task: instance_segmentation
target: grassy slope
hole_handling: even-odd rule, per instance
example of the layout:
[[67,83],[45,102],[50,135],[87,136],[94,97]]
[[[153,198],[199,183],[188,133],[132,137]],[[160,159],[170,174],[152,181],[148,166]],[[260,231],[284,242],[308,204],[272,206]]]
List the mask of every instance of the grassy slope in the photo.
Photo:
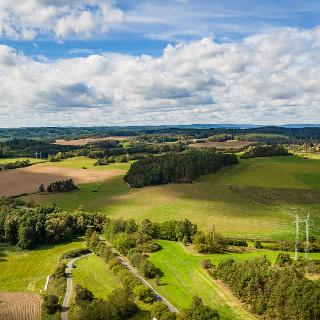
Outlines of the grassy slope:
[[90,256],[86,257],[79,260],[75,263],[76,269],[73,270],[74,285],[78,284],[83,286],[87,288],[93,292],[96,298],[102,298],[106,299],[107,295],[111,293],[111,291],[121,286],[119,281],[109,269],[108,265],[99,257],[95,255]]
[[[214,264],[218,264],[222,260],[231,257],[235,259],[250,259],[266,253],[269,259],[274,262],[279,252],[263,251],[259,252],[230,254],[194,255],[185,248],[179,243],[167,241],[159,241],[162,250],[152,254],[150,259],[164,274],[161,280],[162,285],[156,288],[171,302],[178,307],[187,307],[190,303],[193,295],[198,295],[208,304],[218,309],[220,313],[225,315],[227,319],[251,319],[245,313],[243,308],[234,306],[232,311],[226,304],[226,300],[221,295],[221,289],[213,281],[200,265],[200,261],[204,259],[210,259]],[[311,258],[320,258],[320,254],[311,254]]]
[[44,287],[47,276],[54,271],[62,254],[71,250],[85,246],[83,242],[80,238],[79,240],[68,243],[53,245],[55,246],[44,246],[31,251],[24,251],[12,248],[0,247],[0,291],[29,291],[38,292]]
[[[240,164],[222,171],[217,174],[201,177],[199,181],[193,184],[187,184],[156,186],[137,189],[131,189],[123,182],[121,174],[105,183],[98,183],[82,185],[79,192],[32,197],[36,202],[49,203],[53,202],[65,209],[71,210],[83,205],[88,210],[105,212],[112,217],[133,217],[139,220],[146,218],[158,221],[187,218],[197,223],[202,229],[206,230],[210,224],[215,224],[217,230],[228,235],[239,236],[250,236],[280,238],[292,238],[294,231],[291,223],[295,214],[305,215],[307,210],[311,211],[313,220],[317,223],[319,219],[319,215],[316,210],[320,202],[319,185],[316,178],[320,169],[320,160],[311,159],[305,160],[298,156],[288,157],[261,158],[241,160]],[[65,161],[57,164],[63,166]]]

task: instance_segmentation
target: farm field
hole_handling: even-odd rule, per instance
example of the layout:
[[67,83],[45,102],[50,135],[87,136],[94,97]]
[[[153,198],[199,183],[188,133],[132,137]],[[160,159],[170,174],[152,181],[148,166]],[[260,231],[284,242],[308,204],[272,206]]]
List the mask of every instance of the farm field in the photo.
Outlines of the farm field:
[[31,251],[25,251],[9,247],[0,247],[0,291],[10,292],[8,291],[17,292],[22,291],[39,293],[44,287],[48,275],[52,274],[56,267],[62,254],[63,254],[71,250],[84,247],[84,243],[82,239],[79,239],[71,242],[47,246],[42,246]]
[[104,141],[112,140],[123,141],[129,140],[132,138],[129,136],[109,136],[111,137],[101,138],[90,138],[76,139],[68,140],[60,139],[55,141],[55,144],[62,145],[81,146],[83,146],[89,143],[99,142]]
[[205,231],[213,223],[216,227],[217,231],[229,236],[281,239],[293,239],[294,233],[292,222],[296,214],[300,214],[303,218],[309,211],[315,227],[319,222],[320,188],[318,182],[320,167],[320,160],[314,159],[304,159],[298,156],[282,157],[258,158],[241,160],[238,165],[223,170],[216,174],[201,177],[198,181],[192,184],[174,184],[159,186],[146,187],[138,189],[129,188],[123,181],[122,173],[104,182],[83,184],[80,191],[66,194],[34,195],[25,198],[43,204],[55,203],[64,209],[71,210],[83,205],[86,210],[104,212],[110,217],[135,218],[140,221],[146,218],[156,221],[187,218],[198,224],[201,229]]
[[[158,241],[162,248],[160,251],[151,254],[150,259],[165,274],[161,278],[161,285],[155,288],[177,307],[183,308],[189,305],[194,295],[200,296],[204,302],[211,306],[216,308],[227,319],[242,319],[247,320],[256,318],[250,315],[228,289],[221,288],[221,286],[210,277],[200,264],[201,260],[206,259],[210,259],[214,265],[227,258],[242,259],[251,259],[264,254],[273,262],[274,262],[279,252],[266,251],[243,253],[217,254],[204,255],[198,254],[194,254],[180,243],[167,241]],[[311,258],[320,258],[320,253],[310,255]]]
[[78,284],[87,288],[93,292],[96,298],[102,298],[106,299],[107,295],[111,293],[114,289],[118,288],[122,285],[109,268],[107,264],[99,257],[95,255],[91,255],[78,260],[75,264],[76,268],[72,271],[73,277],[74,285]]
[[41,310],[40,305],[41,305],[40,298],[36,294],[28,293],[18,293],[0,292],[0,320],[36,320],[40,319],[40,314]]
[[248,141],[228,140],[229,141],[219,142],[213,142],[207,141],[203,143],[194,143],[189,145],[189,147],[198,148],[208,148],[227,149],[233,149],[238,150],[253,144],[253,142]]
[[[98,169],[92,165],[96,160],[80,157],[76,158],[68,159],[60,163],[58,162],[47,162],[34,165],[26,168],[22,168],[11,170],[0,171],[0,178],[2,182],[0,186],[0,196],[12,196],[27,193],[33,193],[37,191],[40,184],[47,185],[58,180],[73,179],[76,184],[90,183],[109,179],[122,173],[129,165],[125,164],[122,166],[118,164],[107,166],[102,166]],[[84,167],[88,169],[83,169]]]

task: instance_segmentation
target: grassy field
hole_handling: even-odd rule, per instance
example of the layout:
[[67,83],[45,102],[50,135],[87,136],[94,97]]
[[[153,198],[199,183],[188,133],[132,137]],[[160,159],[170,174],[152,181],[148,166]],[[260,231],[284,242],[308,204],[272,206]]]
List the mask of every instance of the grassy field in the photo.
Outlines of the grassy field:
[[99,257],[95,255],[90,255],[79,260],[75,263],[76,269],[73,269],[74,285],[78,284],[87,288],[93,292],[96,298],[102,298],[106,299],[107,295],[111,293],[115,289],[121,286],[120,282],[110,270],[107,264]]
[[97,161],[94,159],[83,157],[72,157],[74,158],[69,158],[59,162],[46,162],[40,165],[43,166],[47,166],[68,168],[81,169],[84,167],[88,169],[89,170],[102,170],[119,169],[124,171],[125,172],[129,169],[130,165],[130,163],[114,163],[104,166],[94,166],[94,163]]
[[[228,292],[224,292],[224,290],[214,282],[201,266],[200,263],[202,259],[209,259],[215,264],[229,257],[236,259],[250,259],[265,254],[270,260],[274,262],[279,252],[263,251],[257,252],[226,254],[218,254],[206,255],[194,254],[180,243],[167,241],[159,241],[162,250],[152,254],[150,259],[164,274],[161,280],[161,285],[156,288],[171,302],[179,308],[188,307],[194,295],[200,296],[204,302],[213,307],[217,308],[218,311],[228,319],[251,319],[242,306],[237,303]],[[311,254],[310,257],[320,259],[320,254]],[[232,308],[228,307],[230,304]]]
[[[231,168],[227,168],[216,174],[201,177],[199,181],[192,184],[169,185],[146,187],[138,189],[131,189],[123,181],[123,174],[113,178],[106,182],[102,182],[82,185],[80,192],[27,197],[34,199],[36,203],[55,203],[65,209],[70,210],[76,209],[82,204],[86,210],[104,212],[111,217],[135,218],[140,221],[145,218],[158,221],[187,218],[198,224],[201,229],[207,230],[208,226],[214,224],[218,231],[227,235],[279,239],[277,238],[293,239],[294,233],[292,222],[296,213],[303,217],[310,211],[314,226],[319,225],[319,216],[318,209],[320,202],[319,184],[320,160],[316,159],[304,159],[298,156],[282,157],[260,158],[241,160],[239,164]],[[75,158],[51,164],[57,166],[68,166],[81,167],[85,163],[88,168],[92,160]],[[125,167],[129,164],[124,164],[123,168],[125,173]],[[121,163],[114,166],[122,166]]]
[[4,247],[0,247],[0,291],[23,291],[38,292],[44,288],[47,276],[51,274],[55,269],[62,254],[71,250],[84,247],[84,242],[80,239],[69,243],[59,244],[52,246],[43,246],[31,251],[25,251],[14,248]]

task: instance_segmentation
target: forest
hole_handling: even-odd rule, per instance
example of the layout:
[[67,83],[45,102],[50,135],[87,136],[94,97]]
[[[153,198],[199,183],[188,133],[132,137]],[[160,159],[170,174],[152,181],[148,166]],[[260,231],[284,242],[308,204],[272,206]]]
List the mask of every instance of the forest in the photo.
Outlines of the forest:
[[[264,319],[295,320],[313,320],[320,319],[320,282],[307,279],[304,272],[302,261],[293,261],[288,254],[283,254],[278,257],[275,267],[264,255],[253,260],[239,261],[235,261],[232,259],[227,259],[219,264],[215,273],[216,277],[226,283],[241,300],[250,306],[252,312],[263,316]],[[315,261],[319,266],[319,261]]]
[[172,182],[177,183],[190,183],[192,182],[201,175],[213,173],[224,167],[238,163],[237,155],[220,153],[213,150],[207,151],[190,150],[189,152],[178,154],[167,154],[153,158],[140,160],[132,164],[124,179],[131,187],[141,187],[151,185],[167,184]]

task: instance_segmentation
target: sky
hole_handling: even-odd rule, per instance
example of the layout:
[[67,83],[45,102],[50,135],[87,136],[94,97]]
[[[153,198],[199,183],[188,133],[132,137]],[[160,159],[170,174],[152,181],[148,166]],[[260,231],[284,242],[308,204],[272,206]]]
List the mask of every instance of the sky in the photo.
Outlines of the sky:
[[227,0],[32,0],[0,0],[0,127],[53,126],[91,126],[183,124],[199,123],[236,124],[309,124],[320,123],[320,1],[304,0]]

